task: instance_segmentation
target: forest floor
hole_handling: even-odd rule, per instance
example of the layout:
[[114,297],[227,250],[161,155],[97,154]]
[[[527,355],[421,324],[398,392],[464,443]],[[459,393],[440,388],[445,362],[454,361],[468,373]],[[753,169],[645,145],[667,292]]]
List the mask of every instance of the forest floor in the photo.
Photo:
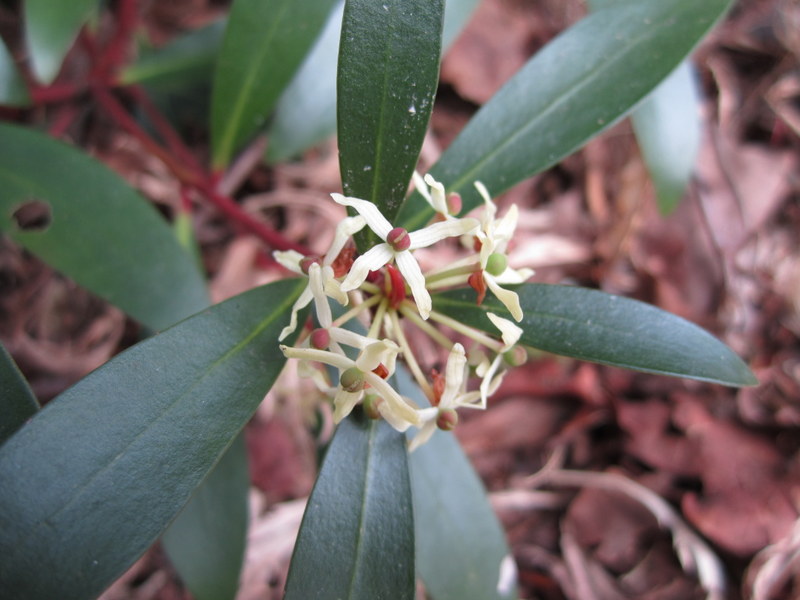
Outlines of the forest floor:
[[[722,565],[720,598],[800,599],[800,96],[800,4],[789,0],[750,1],[741,3],[692,56],[704,98],[700,111],[704,130],[695,179],[674,214],[661,216],[629,122],[625,120],[558,165],[502,195],[500,206],[516,203],[521,213],[511,262],[537,269],[532,281],[578,284],[646,301],[703,326],[731,346],[754,370],[761,385],[741,390],[639,373],[543,355],[510,373],[484,413],[468,415],[455,433],[485,483],[519,566],[520,597],[546,600],[689,599],[710,597],[691,566],[680,562],[676,547],[704,555],[700,577],[714,577],[708,565]],[[0,297],[0,335],[42,400],[52,397],[137,339],[136,326],[115,309],[85,293],[19,249],[3,241],[0,276],[12,284]],[[307,408],[290,400],[291,382],[271,393],[246,430],[253,478],[251,534],[240,600],[279,596],[305,500],[314,482],[318,442],[307,429]],[[483,0],[476,16],[444,59],[439,94],[421,160],[424,171],[478,109],[535,51],[583,14],[579,1]],[[256,169],[243,188],[241,204],[292,238],[322,250],[341,214],[327,197],[341,187],[335,145],[331,141],[294,162]],[[195,226],[216,301],[282,275],[267,261],[262,243],[237,231],[210,207],[198,208]],[[122,131],[104,131],[95,152],[159,205],[174,207],[179,189],[164,167]],[[160,550],[155,547],[103,596],[104,600],[188,599]],[[173,3],[151,3],[144,16],[149,36],[159,44],[179,30],[209,21],[225,8],[205,0],[183,0]]]

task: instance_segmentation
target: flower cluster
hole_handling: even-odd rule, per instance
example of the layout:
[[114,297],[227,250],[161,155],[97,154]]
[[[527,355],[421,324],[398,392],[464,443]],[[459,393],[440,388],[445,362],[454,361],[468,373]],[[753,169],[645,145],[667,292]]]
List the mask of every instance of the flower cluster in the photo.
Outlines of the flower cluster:
[[[523,318],[517,294],[503,285],[523,282],[533,273],[528,269],[513,269],[508,265],[507,248],[517,224],[517,208],[513,205],[502,218],[497,218],[497,209],[483,184],[474,184],[484,201],[481,218],[457,217],[461,202],[457,194],[446,195],[444,187],[430,176],[414,174],[415,187],[437,213],[433,223],[413,232],[391,224],[372,202],[332,193],[334,201],[354,210],[357,216],[345,218],[338,226],[331,247],[323,257],[307,257],[293,251],[275,253],[276,260],[289,270],[308,277],[308,285],[293,306],[290,323],[280,334],[281,342],[297,329],[298,312],[313,302],[315,327],[304,329],[296,347],[280,346],[286,357],[298,359],[303,373],[312,378],[320,389],[333,396],[334,419],[337,423],[360,404],[371,418],[382,418],[400,432],[412,427],[420,429],[410,443],[411,450],[428,440],[436,429],[452,430],[458,422],[457,408],[485,408],[489,396],[497,389],[505,372],[505,365],[519,363],[521,349],[515,347],[523,331],[512,321],[492,313],[486,313],[497,330],[498,339],[433,310],[430,292],[466,285],[476,290],[479,304],[490,290],[518,322]],[[459,238],[470,251],[467,257],[425,274],[413,252],[450,238]],[[407,337],[405,326],[412,325],[449,353],[443,375],[432,368],[427,377]],[[388,381],[395,372],[398,357],[404,362],[432,405],[424,408],[398,393]],[[357,258],[351,237],[367,226],[382,241]],[[471,341],[469,352],[461,342],[454,342],[432,323],[439,324]],[[481,381],[473,390],[469,386],[472,374]],[[330,300],[340,307],[335,319]]]

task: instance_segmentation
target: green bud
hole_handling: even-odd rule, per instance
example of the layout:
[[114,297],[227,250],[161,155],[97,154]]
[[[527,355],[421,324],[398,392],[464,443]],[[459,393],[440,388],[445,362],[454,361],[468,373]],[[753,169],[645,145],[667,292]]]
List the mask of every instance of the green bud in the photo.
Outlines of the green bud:
[[342,372],[340,379],[340,383],[343,389],[348,392],[356,392],[364,389],[365,381],[364,372],[356,367],[352,367]]
[[494,276],[499,276],[507,269],[507,258],[504,254],[498,253],[492,253],[488,258],[485,269],[488,273]]
[[528,354],[526,348],[516,345],[503,354],[503,359],[506,364],[512,367],[517,367],[526,363],[528,359]]

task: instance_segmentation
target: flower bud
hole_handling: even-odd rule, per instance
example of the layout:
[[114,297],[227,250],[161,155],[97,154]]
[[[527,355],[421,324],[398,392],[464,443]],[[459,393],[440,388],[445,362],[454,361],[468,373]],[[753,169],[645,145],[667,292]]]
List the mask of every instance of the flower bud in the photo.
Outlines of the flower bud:
[[456,426],[458,422],[458,414],[453,408],[446,408],[444,409],[440,409],[437,417],[436,424],[439,429],[445,431],[452,431]]
[[407,230],[401,227],[396,227],[387,234],[386,241],[392,248],[394,250],[398,252],[406,250],[410,247],[411,240]]
[[490,274],[494,276],[499,276],[507,269],[507,257],[501,253],[493,253],[488,257],[485,270]]
[[350,392],[356,392],[364,389],[365,383],[364,372],[356,367],[351,367],[341,373],[340,380],[340,384],[345,391]]
[[454,192],[447,195],[447,207],[450,214],[454,216],[458,215],[461,211],[463,207],[463,204],[461,196],[459,193]]
[[301,258],[299,265],[301,270],[304,274],[308,275],[311,264],[321,264],[321,257],[317,256],[308,256],[302,259]]
[[506,364],[512,367],[517,367],[526,363],[528,359],[527,350],[521,346],[515,345],[503,354],[503,359]]
[[323,350],[328,348],[330,344],[331,338],[329,331],[324,328],[317,328],[311,332],[310,339],[311,346],[316,349]]

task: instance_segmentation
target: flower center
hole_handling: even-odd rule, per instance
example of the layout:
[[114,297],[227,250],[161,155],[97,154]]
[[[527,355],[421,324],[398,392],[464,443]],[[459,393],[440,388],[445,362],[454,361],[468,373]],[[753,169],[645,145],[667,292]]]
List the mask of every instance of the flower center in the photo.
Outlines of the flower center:
[[485,270],[490,274],[494,276],[499,276],[507,269],[507,258],[504,254],[498,253],[493,253],[488,257]]
[[390,231],[387,236],[386,241],[393,250],[397,252],[408,250],[411,242],[409,234],[407,230],[401,227],[396,227]]

